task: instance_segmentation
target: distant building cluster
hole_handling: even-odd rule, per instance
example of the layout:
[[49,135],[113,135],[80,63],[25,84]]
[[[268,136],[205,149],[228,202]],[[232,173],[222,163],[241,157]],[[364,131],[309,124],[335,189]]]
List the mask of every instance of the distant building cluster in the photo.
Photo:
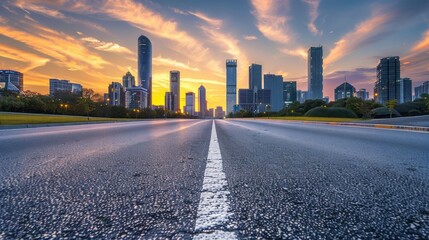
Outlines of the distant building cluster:
[[51,96],[55,96],[58,92],[64,92],[76,94],[82,96],[82,90],[83,92],[82,85],[75,83],[70,82],[69,80],[51,79],[49,81],[49,93]]

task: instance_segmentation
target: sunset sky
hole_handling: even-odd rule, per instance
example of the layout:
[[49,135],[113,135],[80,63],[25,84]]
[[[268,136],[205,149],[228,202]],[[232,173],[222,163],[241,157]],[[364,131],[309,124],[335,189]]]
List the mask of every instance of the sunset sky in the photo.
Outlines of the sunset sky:
[[164,94],[169,88],[169,70],[181,71],[181,107],[185,104],[185,93],[189,91],[197,92],[199,85],[203,84],[207,90],[209,108],[220,105],[225,107],[225,59],[238,58],[238,88],[248,88],[248,66],[252,63],[262,64],[263,73],[283,74],[284,80],[296,80],[300,90],[307,90],[307,71],[306,52],[309,47],[322,45],[324,52],[324,95],[333,99],[333,89],[347,77],[347,81],[357,88],[366,88],[372,97],[375,78],[375,68],[380,57],[401,56],[401,77],[410,77],[413,81],[413,87],[429,79],[429,0],[367,0],[351,1],[317,0],[219,0],[213,1],[197,0],[69,0],[3,0],[0,4],[0,69],[10,69],[24,72],[24,89],[47,94],[49,78],[60,78],[79,83],[100,93],[107,92],[107,85],[113,81],[121,82],[123,75],[129,70],[137,78],[137,38],[142,34],[151,39],[153,48],[153,105],[164,105]]

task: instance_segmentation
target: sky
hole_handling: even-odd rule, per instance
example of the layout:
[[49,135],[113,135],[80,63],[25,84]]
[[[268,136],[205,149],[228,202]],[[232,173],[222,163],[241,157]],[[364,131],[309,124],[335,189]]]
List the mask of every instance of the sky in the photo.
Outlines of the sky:
[[181,106],[185,105],[185,92],[193,91],[198,98],[198,88],[201,84],[206,87],[208,107],[225,106],[225,59],[238,59],[238,88],[248,88],[248,66],[252,63],[262,64],[263,73],[281,74],[285,81],[297,81],[298,89],[307,91],[307,49],[311,46],[323,46],[324,62],[324,95],[333,100],[334,88],[346,80],[358,89],[365,88],[372,94],[376,77],[375,68],[380,58],[391,56],[401,56],[401,77],[410,77],[413,81],[413,87],[429,79],[429,0],[423,0],[219,0],[213,1],[201,0],[4,0],[0,4],[0,69],[18,70],[24,73],[24,89],[47,94],[50,78],[66,79],[92,89],[101,94],[107,92],[108,83],[122,81],[122,77],[128,70],[137,78],[137,38],[142,34],[151,39],[153,56],[153,105],[164,105],[164,93],[169,90],[169,70],[181,71]]

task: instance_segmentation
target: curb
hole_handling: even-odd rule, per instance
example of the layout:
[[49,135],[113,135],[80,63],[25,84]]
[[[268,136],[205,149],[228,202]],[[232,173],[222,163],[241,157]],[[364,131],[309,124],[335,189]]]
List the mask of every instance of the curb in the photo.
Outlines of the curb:
[[122,121],[98,121],[100,122],[95,121],[93,122],[80,122],[60,123],[50,123],[32,124],[28,124],[8,125],[0,125],[0,130],[15,129],[34,128],[43,127],[62,126],[82,125],[91,124],[111,123],[117,123]]

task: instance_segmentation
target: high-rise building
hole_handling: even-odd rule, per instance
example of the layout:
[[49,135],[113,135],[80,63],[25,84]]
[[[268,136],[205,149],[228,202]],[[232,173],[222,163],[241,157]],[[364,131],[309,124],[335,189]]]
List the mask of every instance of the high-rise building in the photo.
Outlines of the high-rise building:
[[[259,112],[272,111],[270,103],[271,103],[271,90],[267,89],[261,89],[257,91],[256,100],[256,112],[259,113]],[[269,108],[267,107],[270,106]]]
[[379,63],[377,66],[377,78],[374,89],[374,97],[375,101],[382,104],[386,104],[390,100],[396,99],[398,100],[400,92],[399,85],[398,83],[400,79],[400,59],[397,55],[392,57],[388,57],[380,59]]
[[174,111],[174,96],[172,92],[165,92],[165,110],[170,111]]
[[170,71],[170,92],[174,93],[173,94],[174,99],[173,102],[173,111],[179,111],[180,109],[180,72],[176,70],[172,70],[174,71]]
[[367,90],[363,88],[361,89],[359,89],[356,93],[356,97],[361,99],[364,100],[368,100],[369,98],[369,92],[365,91]]
[[266,89],[270,90],[271,94],[270,99],[270,105],[271,111],[277,112],[283,109],[284,106],[283,101],[283,77],[280,75],[268,74],[264,74],[264,89]]
[[217,106],[215,110],[215,118],[223,119],[225,116],[225,111],[223,111],[222,106]]
[[262,89],[262,66],[258,64],[251,64],[251,66],[249,66],[249,89],[255,89],[256,87],[256,90]]
[[252,89],[239,89],[238,94],[239,102],[239,106],[240,110],[246,110],[244,111],[254,112],[256,108],[255,109],[256,99],[256,95],[257,93]]
[[145,107],[150,107],[152,104],[152,45],[150,39],[145,36],[141,35],[138,39],[138,81],[139,81],[138,85],[141,86],[147,90],[147,102]]
[[11,70],[0,70],[0,89],[4,89],[8,91],[20,92],[23,91],[23,73]]
[[427,81],[423,83],[419,86],[415,87],[415,99],[417,99],[421,98],[421,95],[424,94],[429,94],[429,81]]
[[122,81],[123,88],[127,88],[136,86],[135,83],[135,78],[129,71],[123,76]]
[[228,114],[232,112],[234,112],[234,106],[236,105],[237,97],[237,93],[236,88],[237,90],[237,60],[235,59],[227,59],[226,62],[226,111]]
[[335,101],[339,100],[340,99],[353,97],[356,91],[354,87],[349,83],[348,82],[344,82],[337,87],[335,88],[334,93],[335,97]]
[[[296,81],[284,81],[283,84],[282,89],[283,89],[282,93],[283,101],[284,106],[287,106],[292,103],[296,101],[297,101],[297,86]],[[301,99],[301,96],[300,97]]]
[[208,109],[208,110],[206,114],[205,118],[213,118],[214,114],[214,110],[215,109],[212,108]]
[[184,108],[184,112],[193,116],[195,115],[195,93],[193,92],[187,92],[186,95],[186,104]]
[[125,106],[125,93],[124,89],[120,83],[118,82],[113,82],[109,85],[108,90],[108,101],[109,105],[114,106]]
[[398,83],[399,85],[399,96],[398,103],[404,103],[412,101],[412,80],[409,78],[401,78]]
[[304,103],[305,101],[309,99],[308,96],[308,91],[301,91],[300,98],[300,103]]
[[82,87],[80,84],[72,83],[68,80],[52,79],[50,79],[50,95],[53,96],[58,92],[67,92],[79,95],[81,96],[82,94]]
[[[202,85],[201,85],[198,90],[199,92],[199,102],[200,116],[201,118],[205,118],[207,114],[207,105],[206,94],[206,90],[204,86]],[[212,115],[213,117],[213,114]]]
[[307,58],[308,64],[308,99],[323,99],[323,50],[322,46],[318,47],[310,47],[308,51],[308,60]]
[[147,107],[148,95],[147,90],[144,88],[140,86],[134,86],[136,87],[127,88],[125,96],[125,107],[131,109],[142,109]]

